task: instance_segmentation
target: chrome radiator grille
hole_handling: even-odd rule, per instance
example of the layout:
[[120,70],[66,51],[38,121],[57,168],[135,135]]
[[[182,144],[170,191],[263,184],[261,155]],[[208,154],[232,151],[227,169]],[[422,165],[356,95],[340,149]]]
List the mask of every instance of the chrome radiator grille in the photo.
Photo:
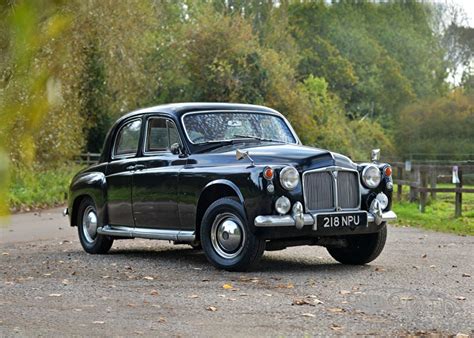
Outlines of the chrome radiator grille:
[[[357,172],[344,170],[335,170],[315,171],[311,171],[303,173],[303,186],[306,209],[309,211],[324,210],[355,209],[359,207],[360,203],[359,177]],[[336,175],[332,174],[336,171]]]

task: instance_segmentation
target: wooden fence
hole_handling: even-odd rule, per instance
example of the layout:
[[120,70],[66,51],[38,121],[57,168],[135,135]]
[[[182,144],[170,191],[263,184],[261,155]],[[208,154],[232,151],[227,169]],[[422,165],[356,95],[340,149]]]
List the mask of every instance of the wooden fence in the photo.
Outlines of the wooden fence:
[[81,164],[88,165],[92,165],[98,163],[99,160],[101,155],[100,153],[91,153],[87,152],[89,153],[83,153],[78,156],[75,160],[76,163]]
[[[426,205],[429,193],[432,199],[436,199],[436,193],[454,193],[455,217],[460,217],[462,214],[462,195],[466,193],[474,193],[474,188],[463,188],[463,174],[474,173],[474,164],[468,163],[464,163],[456,165],[446,164],[415,164],[400,162],[391,163],[393,170],[393,176],[394,184],[397,185],[397,199],[401,201],[403,192],[403,186],[409,186],[409,198],[411,202],[419,201],[419,208],[421,213],[425,212]],[[453,171],[457,171],[457,182],[453,188],[437,188],[438,182],[447,182],[452,183]]]

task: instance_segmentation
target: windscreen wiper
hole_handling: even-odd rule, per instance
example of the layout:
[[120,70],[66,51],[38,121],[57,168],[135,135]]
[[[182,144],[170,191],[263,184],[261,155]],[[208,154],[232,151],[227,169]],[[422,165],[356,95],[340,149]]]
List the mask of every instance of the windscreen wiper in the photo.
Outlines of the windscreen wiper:
[[269,139],[256,136],[250,135],[234,135],[234,137],[248,139],[252,139],[262,141],[269,142],[286,143],[280,140]]

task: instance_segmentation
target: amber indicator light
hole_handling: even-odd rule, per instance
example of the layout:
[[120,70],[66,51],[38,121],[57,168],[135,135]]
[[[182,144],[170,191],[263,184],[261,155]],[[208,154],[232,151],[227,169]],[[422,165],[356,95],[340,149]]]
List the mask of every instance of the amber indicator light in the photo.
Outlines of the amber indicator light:
[[385,175],[388,177],[390,177],[392,174],[392,168],[389,166],[387,166],[384,170]]
[[263,175],[265,179],[269,180],[273,179],[273,169],[269,167],[268,167],[264,169]]

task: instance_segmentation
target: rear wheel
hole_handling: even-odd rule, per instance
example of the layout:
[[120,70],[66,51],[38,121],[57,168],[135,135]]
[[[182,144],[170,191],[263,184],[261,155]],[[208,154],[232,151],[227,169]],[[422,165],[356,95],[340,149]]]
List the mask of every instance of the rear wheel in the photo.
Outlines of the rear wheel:
[[221,198],[210,205],[203,217],[200,236],[203,250],[208,260],[216,267],[231,271],[245,271],[257,263],[263,254],[265,247],[265,241],[257,237],[249,231],[243,207],[241,203],[229,198]]
[[348,243],[348,246],[343,248],[329,247],[327,249],[329,253],[334,259],[343,264],[356,265],[362,265],[370,262],[376,259],[382,251],[385,245],[387,234],[386,224],[384,223],[382,228],[379,232],[371,234],[361,235],[347,236],[346,239]]
[[78,213],[78,219],[77,221],[79,238],[82,246],[86,252],[93,254],[104,254],[108,252],[113,243],[113,239],[108,236],[97,234],[98,221],[97,210],[94,201],[89,197],[82,200],[79,206]]

